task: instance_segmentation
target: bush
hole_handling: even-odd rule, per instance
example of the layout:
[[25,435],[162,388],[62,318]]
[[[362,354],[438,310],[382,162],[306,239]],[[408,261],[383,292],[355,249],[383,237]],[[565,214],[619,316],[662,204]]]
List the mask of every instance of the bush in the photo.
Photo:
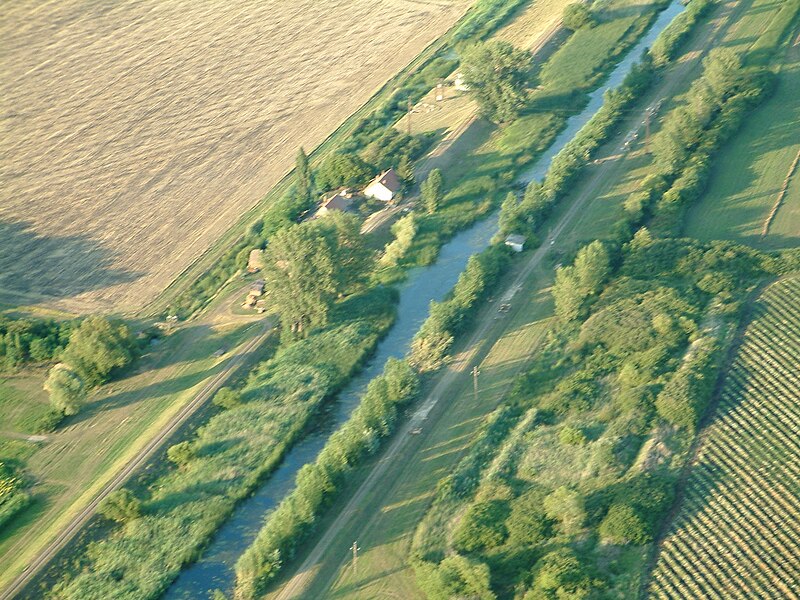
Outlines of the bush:
[[615,503],[611,507],[599,527],[600,536],[605,541],[615,544],[623,544],[632,543],[638,545],[647,543],[653,539],[647,529],[647,525],[632,507],[627,504]]
[[216,393],[212,401],[214,405],[224,409],[230,409],[240,405],[242,401],[240,393],[228,387],[222,387]]
[[553,522],[546,514],[543,508],[544,493],[536,489],[530,489],[511,502],[511,511],[506,523],[509,544],[515,546],[542,545],[552,536],[552,526]]
[[141,517],[141,501],[136,498],[131,491],[124,487],[109,494],[101,503],[98,510],[105,517],[120,523],[124,523]]
[[500,500],[490,500],[483,502],[477,502],[471,505],[462,517],[453,537],[454,547],[459,551],[468,553],[493,548],[502,544],[508,534],[505,524],[505,520],[509,513],[507,502]]
[[575,2],[565,6],[562,16],[562,22],[564,27],[570,30],[575,31],[587,26],[592,26],[595,22],[594,18],[590,10],[586,4],[581,2]]
[[543,507],[546,515],[550,518],[559,522],[562,532],[568,535],[572,534],[581,529],[586,519],[586,513],[583,496],[578,492],[564,487],[560,487],[544,498]]
[[167,451],[167,459],[179,466],[185,465],[196,455],[189,441],[183,441],[169,447]]
[[423,561],[415,561],[413,565],[419,586],[429,600],[452,600],[456,598],[461,598],[475,600],[494,600],[497,596],[491,591],[489,567],[479,561],[458,555],[453,555],[446,558],[438,565]]
[[580,429],[569,426],[564,426],[559,432],[559,441],[562,445],[571,446],[582,445],[586,443],[587,439],[585,434]]

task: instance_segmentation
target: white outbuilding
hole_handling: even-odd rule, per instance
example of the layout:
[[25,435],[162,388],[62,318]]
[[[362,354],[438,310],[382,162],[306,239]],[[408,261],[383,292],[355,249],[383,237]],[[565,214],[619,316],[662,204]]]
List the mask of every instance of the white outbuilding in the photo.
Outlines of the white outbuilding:
[[516,252],[522,252],[526,241],[525,237],[519,234],[510,234],[505,241],[505,245],[509,246]]

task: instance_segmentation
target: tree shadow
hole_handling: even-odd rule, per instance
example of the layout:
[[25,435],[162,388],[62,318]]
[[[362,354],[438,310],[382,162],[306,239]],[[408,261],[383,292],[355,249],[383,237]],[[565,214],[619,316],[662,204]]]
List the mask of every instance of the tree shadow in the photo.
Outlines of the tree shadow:
[[3,250],[0,254],[0,295],[8,295],[18,299],[41,300],[69,298],[86,292],[108,287],[115,284],[131,282],[143,276],[142,272],[132,272],[114,267],[116,253],[89,238],[74,235],[50,236],[38,234],[31,223],[24,221],[0,220],[0,238]]

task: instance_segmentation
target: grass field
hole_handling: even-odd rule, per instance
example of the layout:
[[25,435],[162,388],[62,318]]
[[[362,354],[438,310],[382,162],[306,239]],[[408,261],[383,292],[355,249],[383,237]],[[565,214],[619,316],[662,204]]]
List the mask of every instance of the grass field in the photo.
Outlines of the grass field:
[[[36,433],[36,426],[39,421],[50,409],[47,393],[43,389],[45,374],[43,371],[29,373],[0,376],[0,432],[12,432],[22,435]],[[1,451],[0,455],[4,455]]]
[[704,197],[690,212],[686,234],[701,239],[728,239],[747,243],[762,249],[775,249],[800,246],[800,177],[796,172],[791,179],[784,198],[765,236],[761,237],[764,223],[777,200],[782,186],[791,165],[800,151],[800,138],[797,134],[800,123],[800,38],[794,38],[785,52],[779,73],[778,86],[773,96],[748,118],[742,130],[720,154]]
[[338,0],[334,2],[247,2],[231,6],[182,0],[106,3],[77,1],[40,3],[29,0],[7,7],[0,28],[4,56],[2,161],[3,201],[0,207],[0,297],[10,304],[42,303],[76,311],[134,309],[145,305],[290,169],[298,146],[315,147],[379,87],[456,21],[470,5],[469,0],[419,1]]
[[727,373],[716,413],[704,433],[677,517],[663,543],[651,580],[650,597],[661,599],[696,598],[779,599],[800,597],[800,565],[795,558],[800,554],[800,452],[796,428],[800,418],[800,377],[800,278],[794,277],[774,284],[762,296],[736,356]]

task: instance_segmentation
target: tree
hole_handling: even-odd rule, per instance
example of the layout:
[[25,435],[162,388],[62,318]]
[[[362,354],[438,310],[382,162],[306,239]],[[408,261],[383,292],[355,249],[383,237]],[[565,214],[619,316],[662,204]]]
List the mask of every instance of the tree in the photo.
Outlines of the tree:
[[472,552],[485,549],[493,548],[502,544],[508,534],[505,523],[509,511],[505,502],[498,500],[491,500],[472,504],[462,517],[458,527],[454,533],[453,541],[456,548],[464,552]]
[[77,373],[61,362],[51,369],[44,387],[49,393],[50,403],[55,410],[67,416],[76,414],[88,395],[83,381]]
[[547,516],[560,522],[561,528],[564,533],[569,535],[575,533],[583,526],[586,516],[583,497],[576,491],[562,486],[558,488],[544,499],[543,504],[544,509]]
[[239,393],[227,387],[223,387],[218,390],[213,399],[213,404],[225,409],[231,409],[241,404],[241,397]]
[[461,57],[461,69],[464,81],[476,99],[483,115],[496,122],[507,122],[515,118],[527,101],[526,85],[532,57],[529,52],[516,49],[508,42],[491,41],[477,44],[467,49]]
[[380,260],[380,264],[388,266],[395,266],[410,248],[417,231],[417,226],[414,213],[410,213],[392,225],[391,230],[395,237],[395,239],[387,245],[384,254]]
[[107,518],[120,523],[128,522],[141,516],[141,502],[129,489],[121,488],[111,493],[103,500],[98,509],[101,514]]
[[639,545],[649,542],[652,538],[648,530],[648,526],[631,506],[627,504],[615,503],[610,508],[600,525],[599,530],[602,539],[615,544],[622,544],[633,543]]
[[579,251],[574,262],[575,275],[578,280],[579,286],[586,295],[596,294],[598,292],[610,273],[610,258],[608,252],[602,242],[596,240],[582,248]]
[[501,232],[505,234],[514,232],[520,228],[519,202],[517,196],[513,191],[508,193],[501,206],[499,221],[499,228]]
[[106,381],[113,369],[125,366],[131,362],[134,356],[135,341],[127,326],[117,321],[111,321],[101,316],[90,316],[83,320],[80,326],[71,333],[69,342],[63,354],[63,360],[78,374],[88,387],[94,387]]
[[586,26],[592,26],[595,21],[593,16],[590,10],[586,4],[580,2],[576,2],[567,5],[564,9],[562,19],[563,26],[567,29],[575,31]]
[[295,174],[295,190],[296,198],[300,203],[309,205],[313,203],[314,184],[308,158],[302,147],[298,151],[296,159]]
[[431,170],[428,176],[421,186],[422,201],[427,211],[432,214],[437,211],[443,198],[443,178],[440,170],[436,168]]
[[585,568],[572,550],[568,548],[561,548],[547,554],[538,561],[536,565],[533,589],[524,596],[524,600],[545,598],[579,600],[588,596],[593,586],[593,582],[586,572]]
[[398,176],[401,178],[406,186],[411,186],[415,183],[413,163],[407,153],[402,155],[398,164],[397,171]]
[[509,542],[515,546],[526,545],[538,545],[544,543],[551,536],[552,522],[545,513],[542,506],[543,500],[543,495],[539,490],[531,489],[512,502],[511,512],[506,522],[509,535]]
[[334,153],[324,160],[316,175],[316,182],[321,190],[332,190],[344,186],[353,186],[367,181],[372,175],[371,169],[358,155],[351,153]]
[[555,281],[551,292],[555,303],[555,311],[557,315],[562,321],[567,322],[574,320],[579,317],[584,298],[583,294],[577,279],[574,275],[574,266],[561,267],[557,269]]
[[195,455],[194,449],[193,449],[189,441],[182,441],[169,447],[167,451],[167,459],[179,466],[182,466],[188,463]]
[[336,297],[349,287],[359,282],[369,267],[369,254],[359,233],[358,219],[354,216],[336,214],[329,218],[293,225],[280,230],[272,237],[265,251],[263,274],[268,288],[279,312],[284,329],[291,335],[304,336],[310,327],[325,325],[328,321],[329,308]]

